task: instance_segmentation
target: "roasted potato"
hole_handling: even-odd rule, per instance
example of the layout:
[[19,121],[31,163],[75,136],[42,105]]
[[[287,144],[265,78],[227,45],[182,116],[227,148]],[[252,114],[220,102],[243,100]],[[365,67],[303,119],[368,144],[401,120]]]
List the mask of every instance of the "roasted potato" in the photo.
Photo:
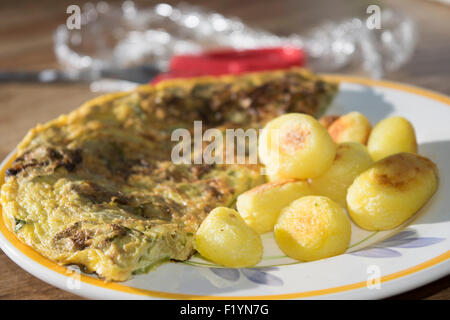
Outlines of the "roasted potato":
[[368,119],[362,114],[358,112],[351,112],[347,114],[342,116],[341,116],[330,124],[328,128],[329,133],[335,143],[352,142],[357,142],[362,144],[366,144],[370,133],[372,128],[370,123]]
[[[286,179],[279,176],[275,174],[271,174],[266,176],[268,182],[276,182],[282,180],[288,180],[290,179]],[[304,180],[300,180],[298,181],[302,181]]]
[[268,174],[278,176],[281,178],[287,178],[304,179],[318,176],[325,172],[331,165],[334,159],[336,151],[336,146],[325,128],[315,119],[309,115],[297,113],[292,113],[283,115],[269,122],[264,129],[266,132],[261,135],[259,142],[260,155],[264,160]]
[[421,208],[427,202],[437,189],[438,183],[438,170],[436,165],[428,159],[412,153],[398,153],[378,161],[370,168],[358,176],[348,190],[347,199],[348,211],[354,222],[361,227],[368,230],[386,230],[394,228],[403,223]]
[[311,185],[306,181],[299,181],[290,179],[274,182],[270,182],[256,187],[240,195],[237,199],[237,209],[239,213],[243,218],[247,224],[260,234],[273,231],[273,228],[282,209],[288,205],[293,201],[303,196],[312,194]]
[[346,196],[348,187],[352,184],[354,179],[362,172],[369,168],[374,163],[367,151],[365,146],[359,143],[351,142],[346,143],[338,144],[335,160],[330,168],[322,175],[316,178],[311,179],[311,185],[315,194],[326,196],[330,198],[344,207],[346,207]]
[[306,196],[292,202],[289,206],[282,210],[274,229],[276,241],[282,251],[292,258],[303,261],[309,261],[321,259],[337,255],[345,252],[349,244],[351,236],[351,226],[349,218],[342,207],[327,197],[319,196]]
[[417,145],[415,132],[411,123],[403,117],[390,117],[379,122],[373,129],[369,137],[368,144],[367,144],[369,153],[374,160],[376,161],[393,154],[404,152],[417,153]]
[[325,128],[328,129],[332,124],[333,123],[341,117],[342,116],[336,115],[325,115],[319,119],[319,123]]
[[229,267],[249,267],[255,265],[261,260],[263,252],[262,240],[259,234],[247,225],[240,215],[235,210],[224,207],[218,207],[211,211],[203,221],[196,233],[195,238],[195,243],[197,251],[204,257],[215,263]]

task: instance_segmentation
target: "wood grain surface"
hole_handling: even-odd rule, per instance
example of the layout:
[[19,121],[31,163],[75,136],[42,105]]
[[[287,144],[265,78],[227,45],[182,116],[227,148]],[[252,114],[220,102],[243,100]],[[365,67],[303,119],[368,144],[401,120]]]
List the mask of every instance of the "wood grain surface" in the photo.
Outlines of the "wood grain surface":
[[[331,0],[300,1],[296,0],[279,1],[261,0],[222,0],[210,1],[204,0],[193,2],[226,15],[237,16],[247,23],[283,35],[294,33],[304,33],[322,21],[331,20],[335,21],[349,16],[364,16],[368,4],[378,4],[382,7],[394,7],[413,17],[417,23],[419,30],[419,41],[415,52],[410,62],[399,71],[385,75],[387,79],[416,85],[446,94],[450,94],[450,7],[433,1],[417,0],[374,1],[356,0],[339,1]],[[57,26],[64,23],[67,17],[66,9],[69,4],[82,4],[86,1],[68,0],[51,1],[47,0],[37,1],[4,0],[0,1],[0,69],[17,70],[34,70],[59,67],[53,52],[52,34]],[[31,127],[71,111],[85,101],[97,95],[89,91],[88,85],[45,85],[8,83],[0,85],[0,159],[4,158],[16,145]],[[25,272],[0,251],[0,299],[79,299],[78,297],[51,286]],[[393,299],[450,299],[450,278],[448,276],[423,287],[391,298]],[[151,5],[152,1],[136,1],[145,5]]]

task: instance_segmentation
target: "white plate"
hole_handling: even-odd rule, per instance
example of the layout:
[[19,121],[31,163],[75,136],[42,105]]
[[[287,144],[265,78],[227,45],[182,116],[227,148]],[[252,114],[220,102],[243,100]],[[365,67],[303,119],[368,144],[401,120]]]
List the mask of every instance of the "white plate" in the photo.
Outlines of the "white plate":
[[[185,263],[166,263],[148,274],[134,276],[132,280],[121,283],[107,283],[94,276],[81,273],[72,267],[66,268],[50,261],[19,241],[6,228],[2,219],[0,219],[0,245],[3,251],[21,267],[35,276],[59,288],[87,298],[106,299],[176,298],[181,299],[293,299],[297,298],[358,299],[382,298],[410,290],[450,274],[450,126],[450,101],[448,97],[421,89],[389,82],[339,76],[329,76],[342,81],[339,93],[328,113],[341,114],[356,110],[366,115],[373,124],[388,116],[401,115],[409,119],[416,129],[420,153],[437,163],[441,177],[439,189],[425,207],[409,221],[397,229],[383,232],[369,232],[352,225],[352,239],[350,248],[346,254],[314,262],[300,263],[285,256],[278,248],[271,233],[263,236],[265,252],[263,260],[257,267],[249,269],[233,269],[221,268],[195,256]],[[10,159],[6,159],[1,167],[5,169]]]

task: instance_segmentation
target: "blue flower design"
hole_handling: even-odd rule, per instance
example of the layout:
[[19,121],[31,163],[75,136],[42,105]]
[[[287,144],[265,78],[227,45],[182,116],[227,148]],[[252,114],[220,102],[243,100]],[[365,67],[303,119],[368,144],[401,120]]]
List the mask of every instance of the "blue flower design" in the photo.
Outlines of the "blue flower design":
[[238,269],[226,268],[209,268],[213,273],[220,277],[229,281],[235,282],[239,280],[240,276],[240,273]]
[[416,237],[416,232],[413,230],[405,230],[387,239],[380,242],[369,248],[354,252],[350,253],[351,255],[367,257],[382,258],[386,258],[402,256],[400,252],[388,247],[401,248],[416,248],[428,246],[438,243],[446,239],[445,238],[431,237]]
[[269,267],[267,268],[244,268],[240,269],[226,268],[209,268],[213,273],[222,278],[229,281],[235,282],[239,280],[241,274],[246,277],[250,281],[259,284],[273,286],[283,286],[283,280],[275,275],[269,273],[269,271],[278,270],[278,268],[274,267]]
[[374,248],[370,248],[350,253],[351,255],[376,258],[381,258],[394,257],[401,256],[401,253],[395,250],[393,250],[388,248],[384,248],[372,247]]
[[284,284],[283,283],[282,279],[267,272],[268,271],[272,270],[276,270],[278,268],[270,268],[258,269],[255,268],[251,269],[241,269],[242,274],[249,280],[255,283],[266,285],[275,286],[281,286]]

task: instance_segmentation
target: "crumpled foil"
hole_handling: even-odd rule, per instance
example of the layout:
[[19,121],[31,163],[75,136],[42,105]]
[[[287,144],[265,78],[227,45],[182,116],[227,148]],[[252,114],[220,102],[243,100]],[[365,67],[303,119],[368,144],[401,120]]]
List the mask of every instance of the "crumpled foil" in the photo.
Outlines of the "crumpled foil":
[[115,67],[126,67],[147,64],[155,65],[162,70],[166,70],[170,56],[182,53],[197,53],[207,49],[230,48],[241,49],[287,45],[303,48],[308,55],[308,67],[318,72],[329,72],[338,71],[348,66],[360,65],[371,77],[380,78],[388,71],[394,71],[407,62],[414,49],[416,41],[416,31],[413,21],[399,12],[384,7],[381,11],[381,28],[372,30],[367,27],[365,18],[354,17],[340,21],[323,23],[309,33],[300,35],[295,34],[285,37],[281,37],[266,31],[248,26],[238,19],[207,11],[199,7],[185,4],[174,6],[162,3],[153,7],[139,8],[131,1],[124,1],[120,7],[103,2],[85,4],[82,9],[80,29],[69,30],[64,24],[58,27],[54,36],[55,53],[59,61],[67,70],[96,69]]

